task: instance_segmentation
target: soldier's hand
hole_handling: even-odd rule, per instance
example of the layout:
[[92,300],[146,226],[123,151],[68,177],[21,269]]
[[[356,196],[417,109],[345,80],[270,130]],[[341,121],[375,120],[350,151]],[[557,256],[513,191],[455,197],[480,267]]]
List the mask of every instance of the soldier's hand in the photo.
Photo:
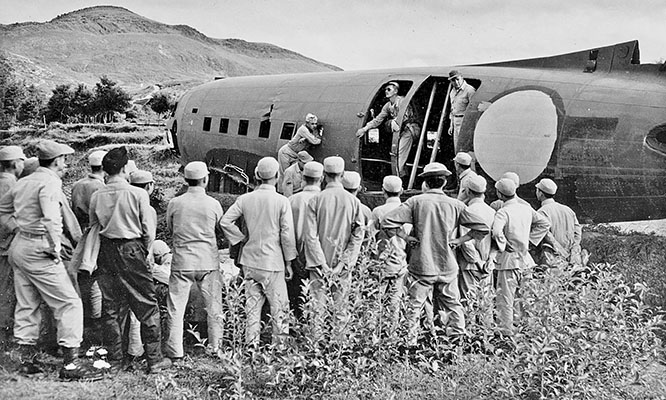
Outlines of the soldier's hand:
[[365,131],[363,128],[361,128],[356,131],[356,137],[358,138],[362,138],[366,132]]
[[291,261],[287,261],[285,267],[285,279],[286,281],[290,281],[293,277],[293,270],[291,265]]

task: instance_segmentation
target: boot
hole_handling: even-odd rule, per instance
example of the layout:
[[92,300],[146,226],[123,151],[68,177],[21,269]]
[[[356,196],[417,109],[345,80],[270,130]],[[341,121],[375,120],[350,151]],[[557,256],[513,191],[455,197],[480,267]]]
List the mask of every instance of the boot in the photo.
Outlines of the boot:
[[19,345],[19,350],[21,363],[18,368],[18,372],[27,375],[32,375],[44,372],[41,362],[38,359],[38,351],[36,345]]
[[86,363],[78,358],[78,348],[74,348],[62,347],[63,355],[63,366],[60,371],[59,375],[60,379],[69,381],[78,380],[85,380],[94,381],[102,379],[104,377],[106,368],[96,368],[88,363]]

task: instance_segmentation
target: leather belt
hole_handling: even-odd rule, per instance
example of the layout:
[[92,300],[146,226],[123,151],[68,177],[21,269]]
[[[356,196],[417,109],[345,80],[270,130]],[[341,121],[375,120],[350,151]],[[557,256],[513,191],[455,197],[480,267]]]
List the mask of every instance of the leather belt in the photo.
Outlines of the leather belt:
[[38,239],[42,238],[47,234],[45,233],[39,234],[35,234],[28,232],[22,231],[21,230],[20,235],[26,238],[33,239]]

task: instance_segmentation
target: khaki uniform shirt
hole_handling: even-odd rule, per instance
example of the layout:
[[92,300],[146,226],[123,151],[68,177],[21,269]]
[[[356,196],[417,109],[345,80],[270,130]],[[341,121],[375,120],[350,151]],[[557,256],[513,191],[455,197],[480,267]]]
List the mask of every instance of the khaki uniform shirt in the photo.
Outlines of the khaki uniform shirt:
[[319,186],[308,185],[310,186],[305,186],[301,192],[289,197],[289,201],[291,206],[294,222],[296,245],[299,257],[304,257],[304,243],[306,215],[309,201],[322,191]]
[[[233,245],[246,241],[241,253],[240,262],[242,266],[260,270],[275,272],[285,271],[285,261],[294,260],[297,256],[294,232],[292,210],[288,199],[276,192],[275,186],[262,184],[252,192],[240,196],[224,215],[220,224],[228,240]],[[244,235],[235,223],[240,217],[244,218],[248,234]]]
[[156,232],[156,220],[154,212],[151,208],[148,194],[144,189],[132,186],[123,177],[115,176],[110,178],[107,185],[94,193],[91,198],[89,216],[90,225],[100,223],[100,235],[110,239],[141,239],[148,250],[154,241]]
[[545,236],[549,232],[550,224],[546,218],[530,207],[520,203],[516,197],[505,202],[503,206],[495,215],[492,227],[492,236],[497,244],[499,251],[496,268],[498,270],[522,269],[533,266],[534,262],[528,251],[530,242],[536,246]]
[[330,182],[322,192],[312,198],[308,204],[308,210],[306,215],[305,236],[306,267],[312,269],[326,264],[333,269],[340,263],[349,268],[355,267],[364,235],[364,218],[362,214],[360,200],[345,190],[340,182]]
[[40,166],[35,172],[17,182],[0,201],[0,214],[13,215],[20,231],[38,235],[45,234],[54,252],[61,252],[61,236],[63,232],[63,221],[60,206],[61,201],[64,197],[62,190],[62,181],[55,171]]
[[94,192],[105,186],[103,177],[95,174],[89,174],[87,177],[79,180],[72,186],[71,203],[71,208],[83,229],[88,226],[89,218],[90,200]]
[[286,169],[284,173],[282,193],[287,197],[289,197],[296,193],[300,193],[302,189],[303,179],[303,172],[300,167],[298,161]]
[[475,88],[463,81],[462,85],[458,89],[452,88],[450,95],[451,111],[451,115],[456,116],[462,116],[465,112],[473,95],[475,94],[476,90]]
[[565,205],[557,203],[554,199],[550,198],[544,200],[538,212],[545,216],[551,224],[550,231],[558,242],[563,247],[569,252],[573,249],[580,247],[581,235],[581,227],[575,213],[572,209]]
[[[379,255],[379,259],[385,264],[385,272],[388,276],[400,274],[407,266],[407,261],[406,244],[405,240],[395,235],[394,235],[387,240],[386,248]],[[374,208],[372,211],[372,218],[369,226],[370,234],[374,236],[381,227],[381,224],[387,214],[401,205],[401,201],[399,197],[391,197],[387,199],[385,204]],[[411,224],[405,224],[400,228],[408,235],[411,231]]]
[[288,143],[289,148],[297,153],[301,151],[306,150],[312,145],[316,145],[320,144],[322,138],[320,134],[311,132],[306,125],[301,125],[297,130],[294,136]]
[[[476,270],[476,262],[486,263],[489,259],[492,239],[490,233],[483,238],[484,239],[467,242],[460,247],[460,253],[462,257],[459,257],[459,265],[462,270]],[[494,220],[495,212],[491,207],[486,204],[482,198],[473,198],[469,200],[467,211],[472,214],[479,215],[489,228],[491,228]],[[471,230],[461,225],[460,230],[461,236],[466,234]]]
[[466,207],[464,203],[449,197],[440,189],[431,189],[424,193],[410,198],[385,216],[382,228],[387,229],[399,228],[404,224],[409,223],[413,226],[411,236],[415,237],[420,241],[412,250],[409,266],[409,272],[416,275],[425,276],[439,276],[443,282],[450,282],[457,277],[459,268],[454,251],[449,247],[449,241],[458,237],[459,220]]
[[[368,122],[365,126],[366,129],[376,128],[386,122],[397,119],[404,100],[404,96],[397,96],[395,102],[387,101],[382,108],[379,114],[372,120]],[[405,111],[405,115],[403,117],[403,125],[419,122],[411,105],[408,105]]]
[[169,201],[166,218],[167,228],[172,234],[173,242],[173,257],[171,271],[209,271],[219,269],[219,261],[217,243],[215,231],[223,216],[223,211],[219,202],[212,197],[207,195],[203,187],[189,187],[187,192]]
[[471,178],[478,175],[470,168],[463,171],[458,178],[459,178],[459,189],[457,199],[465,203],[469,200],[469,196],[464,189],[467,189],[469,182]]
[[[4,223],[0,224],[0,255],[6,255],[10,244],[13,238],[13,231],[16,227],[16,223],[13,215],[6,217],[6,224]],[[17,182],[16,176],[12,173],[0,172],[0,198],[6,195]]]

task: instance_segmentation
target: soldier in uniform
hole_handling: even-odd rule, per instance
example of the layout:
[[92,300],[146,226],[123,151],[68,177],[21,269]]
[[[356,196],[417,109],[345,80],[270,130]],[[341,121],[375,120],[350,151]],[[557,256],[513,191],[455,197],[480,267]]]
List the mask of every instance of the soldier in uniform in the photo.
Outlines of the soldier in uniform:
[[450,118],[449,135],[453,136],[455,149],[458,149],[458,141],[460,129],[462,124],[465,112],[472,98],[476,91],[476,89],[467,83],[460,72],[456,70],[449,71],[449,80],[452,86],[450,93],[450,103],[451,107]]
[[306,163],[314,160],[310,154],[304,150],[298,153],[298,161],[285,170],[283,179],[282,192],[284,196],[289,197],[296,193],[298,193],[302,190],[303,176],[303,170]]
[[458,181],[458,192],[457,199],[465,203],[469,200],[467,188],[469,180],[477,174],[471,169],[472,157],[468,153],[462,152],[458,152],[453,160],[456,172],[456,176]]

